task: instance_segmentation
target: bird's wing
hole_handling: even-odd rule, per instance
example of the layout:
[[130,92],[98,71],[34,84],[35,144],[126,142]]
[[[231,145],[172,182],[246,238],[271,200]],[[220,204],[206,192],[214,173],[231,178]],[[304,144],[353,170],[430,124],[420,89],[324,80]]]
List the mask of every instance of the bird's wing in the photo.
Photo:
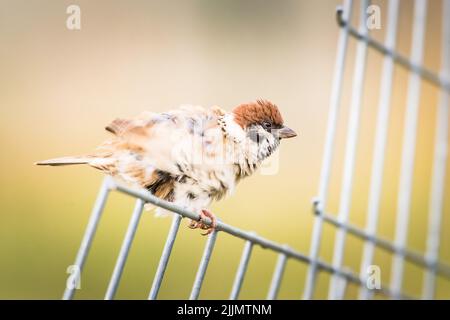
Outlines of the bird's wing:
[[[166,172],[175,176],[180,174],[183,168],[189,168],[196,161],[195,157],[202,156],[205,135],[209,140],[222,138],[221,131],[218,127],[218,118],[226,112],[217,107],[207,109],[197,106],[183,106],[178,109],[164,113],[157,113],[145,112],[133,119],[116,119],[106,127],[106,130],[114,134],[113,138],[103,144],[95,151],[94,156],[114,160],[114,171],[133,171],[128,174],[143,176],[148,176],[144,179],[150,179],[148,168],[150,164],[155,170]],[[208,141],[208,145],[215,145],[213,141]],[[142,172],[145,165],[146,170]]]

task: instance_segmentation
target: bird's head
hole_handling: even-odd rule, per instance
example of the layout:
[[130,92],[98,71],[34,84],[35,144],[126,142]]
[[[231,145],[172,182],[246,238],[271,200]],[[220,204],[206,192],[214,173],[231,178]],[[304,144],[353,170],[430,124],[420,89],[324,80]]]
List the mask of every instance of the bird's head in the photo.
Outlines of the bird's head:
[[274,104],[266,100],[258,100],[255,102],[238,105],[233,111],[234,120],[244,131],[248,140],[252,143],[257,145],[257,156],[259,161],[263,160],[272,154],[276,150],[280,143],[280,140],[294,137],[297,135],[295,131],[284,125],[282,116],[277,106]]

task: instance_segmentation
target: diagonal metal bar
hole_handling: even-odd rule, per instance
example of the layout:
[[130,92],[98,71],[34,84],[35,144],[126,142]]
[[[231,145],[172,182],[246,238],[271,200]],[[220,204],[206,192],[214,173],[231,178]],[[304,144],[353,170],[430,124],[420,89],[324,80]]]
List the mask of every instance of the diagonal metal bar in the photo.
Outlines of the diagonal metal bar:
[[144,203],[141,199],[137,199],[135,207],[130,222],[117,259],[112,276],[109,283],[105,297],[105,300],[112,300],[114,297],[116,292],[122,275],[132,242],[134,238],[142,213]]
[[[416,73],[412,73],[409,80],[409,85],[407,99],[407,107],[406,112],[401,165],[399,189],[397,208],[397,216],[395,236],[395,243],[397,247],[405,247],[407,242],[407,237],[411,200],[415,152],[417,130],[419,107],[419,103],[421,84],[421,79],[420,75]],[[415,0],[412,47],[411,52],[411,60],[418,65],[422,64],[424,49],[424,43],[426,23],[427,4],[426,0]],[[393,290],[397,292],[401,291],[403,283],[404,257],[401,253],[393,256],[393,261],[391,273],[391,285]]]
[[[426,256],[430,261],[437,262],[439,258],[439,248],[444,199],[446,168],[448,157],[449,114],[450,94],[441,89],[436,121],[437,125],[434,150],[434,155],[431,194],[430,199],[428,236]],[[444,0],[442,14],[442,48],[441,77],[450,79],[450,0]],[[423,299],[433,299],[435,293],[436,269],[432,268],[425,271],[423,294]]]
[[172,222],[166,242],[158,265],[149,295],[148,300],[155,300],[157,297],[168,263],[180,224],[182,216],[177,214],[174,214]]
[[[319,183],[318,199],[315,201],[319,202],[321,207],[326,208],[327,197],[330,177],[332,160],[333,156],[338,117],[342,92],[343,80],[345,65],[345,61],[349,36],[347,26],[344,26],[341,30],[339,35],[338,46],[329,105],[329,112],[327,128],[320,180]],[[315,218],[312,235],[310,253],[311,264],[308,270],[303,298],[310,299],[313,297],[316,278],[316,274],[318,270],[317,262],[319,254],[323,222],[321,216]],[[343,8],[343,14],[345,19],[350,19],[352,7],[352,0],[345,0]]]
[[418,63],[403,56],[394,50],[385,46],[381,43],[367,35],[361,33],[349,24],[349,19],[345,17],[345,11],[338,7],[337,14],[337,21],[340,26],[347,29],[349,34],[358,40],[363,40],[367,41],[368,45],[377,51],[384,55],[391,56],[397,64],[419,75],[424,79],[435,85],[444,89],[445,91],[450,92],[450,79],[440,76],[432,71],[422,66],[421,63]]
[[217,231],[213,231],[208,237],[202,258],[197,273],[193,286],[189,299],[192,300],[197,300],[201,289],[206,272],[214,247],[217,236]]
[[[289,246],[280,244],[257,235],[251,232],[247,232],[222,222],[223,221],[218,221],[216,230],[222,231],[241,239],[250,241],[254,244],[257,244],[263,248],[272,250],[280,253],[284,253],[288,256],[307,263],[311,261],[308,256],[290,248]],[[118,191],[143,200],[187,218],[195,220],[199,220],[199,214],[186,210],[170,202],[165,201],[159,198],[154,196],[145,190],[135,189],[124,186],[113,181],[111,181],[111,188]],[[208,225],[211,225],[211,220],[208,218],[204,218],[203,222]],[[325,264],[319,260],[317,263],[320,265]]]
[[[375,234],[377,230],[382,187],[385,153],[388,130],[390,103],[392,90],[394,69],[394,60],[391,56],[387,55],[384,57],[381,83],[376,130],[376,134],[374,144],[374,152],[370,184],[368,211],[366,230],[367,234]],[[397,31],[397,24],[399,8],[399,0],[391,0],[389,3],[386,30],[385,46],[391,50],[395,50]],[[375,243],[372,241],[366,241],[364,245],[360,274],[363,279],[368,276],[367,271],[373,260],[375,249]],[[359,299],[369,299],[374,291],[368,290],[365,286],[361,286],[359,294]]]
[[230,296],[230,300],[234,300],[238,299],[238,298],[242,285],[245,274],[248,267],[249,262],[253,246],[253,243],[249,241],[246,241],[244,248],[239,265],[235,278]]
[[[349,233],[367,241],[372,242],[378,247],[402,256],[411,262],[423,267],[436,270],[436,272],[450,279],[450,266],[441,262],[428,259],[419,253],[404,247],[399,247],[389,241],[369,233],[349,223],[345,224],[341,222],[332,216],[324,213],[317,213],[321,214],[325,222],[329,223],[339,228],[343,228]],[[364,279],[366,277],[360,277]]]
[[281,282],[286,265],[287,260],[287,256],[284,254],[279,254],[276,265],[271,282],[271,283],[267,297],[268,300],[272,300],[276,299],[278,294],[281,283]]
[[[96,232],[97,227],[100,219],[109,193],[111,179],[108,176],[103,182],[96,200],[86,229],[79,249],[76,257],[74,265],[79,272],[80,277],[94,237]],[[69,300],[73,298],[75,291],[75,286],[66,286],[63,296],[63,300]]]
[[[343,223],[347,223],[350,213],[351,201],[356,154],[362,102],[368,45],[364,39],[358,42],[357,47],[353,81],[352,93],[346,144],[343,177],[340,198],[338,219]],[[333,264],[335,268],[341,268],[343,262],[346,233],[345,229],[339,228],[336,233],[333,260]],[[362,0],[360,4],[359,20],[359,30],[363,35],[368,33],[366,22],[367,18],[367,8],[369,4],[369,0]],[[341,299],[338,288],[341,278],[332,275],[330,282],[329,299]]]

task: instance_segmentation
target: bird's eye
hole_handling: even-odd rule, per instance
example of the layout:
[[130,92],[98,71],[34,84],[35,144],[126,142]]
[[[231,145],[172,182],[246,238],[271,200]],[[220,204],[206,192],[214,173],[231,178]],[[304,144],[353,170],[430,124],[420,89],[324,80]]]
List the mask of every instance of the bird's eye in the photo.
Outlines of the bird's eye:
[[263,127],[266,129],[271,129],[272,125],[271,123],[266,121],[266,122],[263,123]]

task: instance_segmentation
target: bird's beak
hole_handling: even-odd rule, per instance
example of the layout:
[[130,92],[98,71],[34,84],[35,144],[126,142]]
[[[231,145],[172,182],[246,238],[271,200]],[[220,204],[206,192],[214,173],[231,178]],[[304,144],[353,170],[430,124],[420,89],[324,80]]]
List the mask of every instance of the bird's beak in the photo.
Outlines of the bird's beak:
[[284,139],[291,138],[297,136],[297,133],[289,127],[283,126],[280,130],[279,128],[278,134],[280,139]]

